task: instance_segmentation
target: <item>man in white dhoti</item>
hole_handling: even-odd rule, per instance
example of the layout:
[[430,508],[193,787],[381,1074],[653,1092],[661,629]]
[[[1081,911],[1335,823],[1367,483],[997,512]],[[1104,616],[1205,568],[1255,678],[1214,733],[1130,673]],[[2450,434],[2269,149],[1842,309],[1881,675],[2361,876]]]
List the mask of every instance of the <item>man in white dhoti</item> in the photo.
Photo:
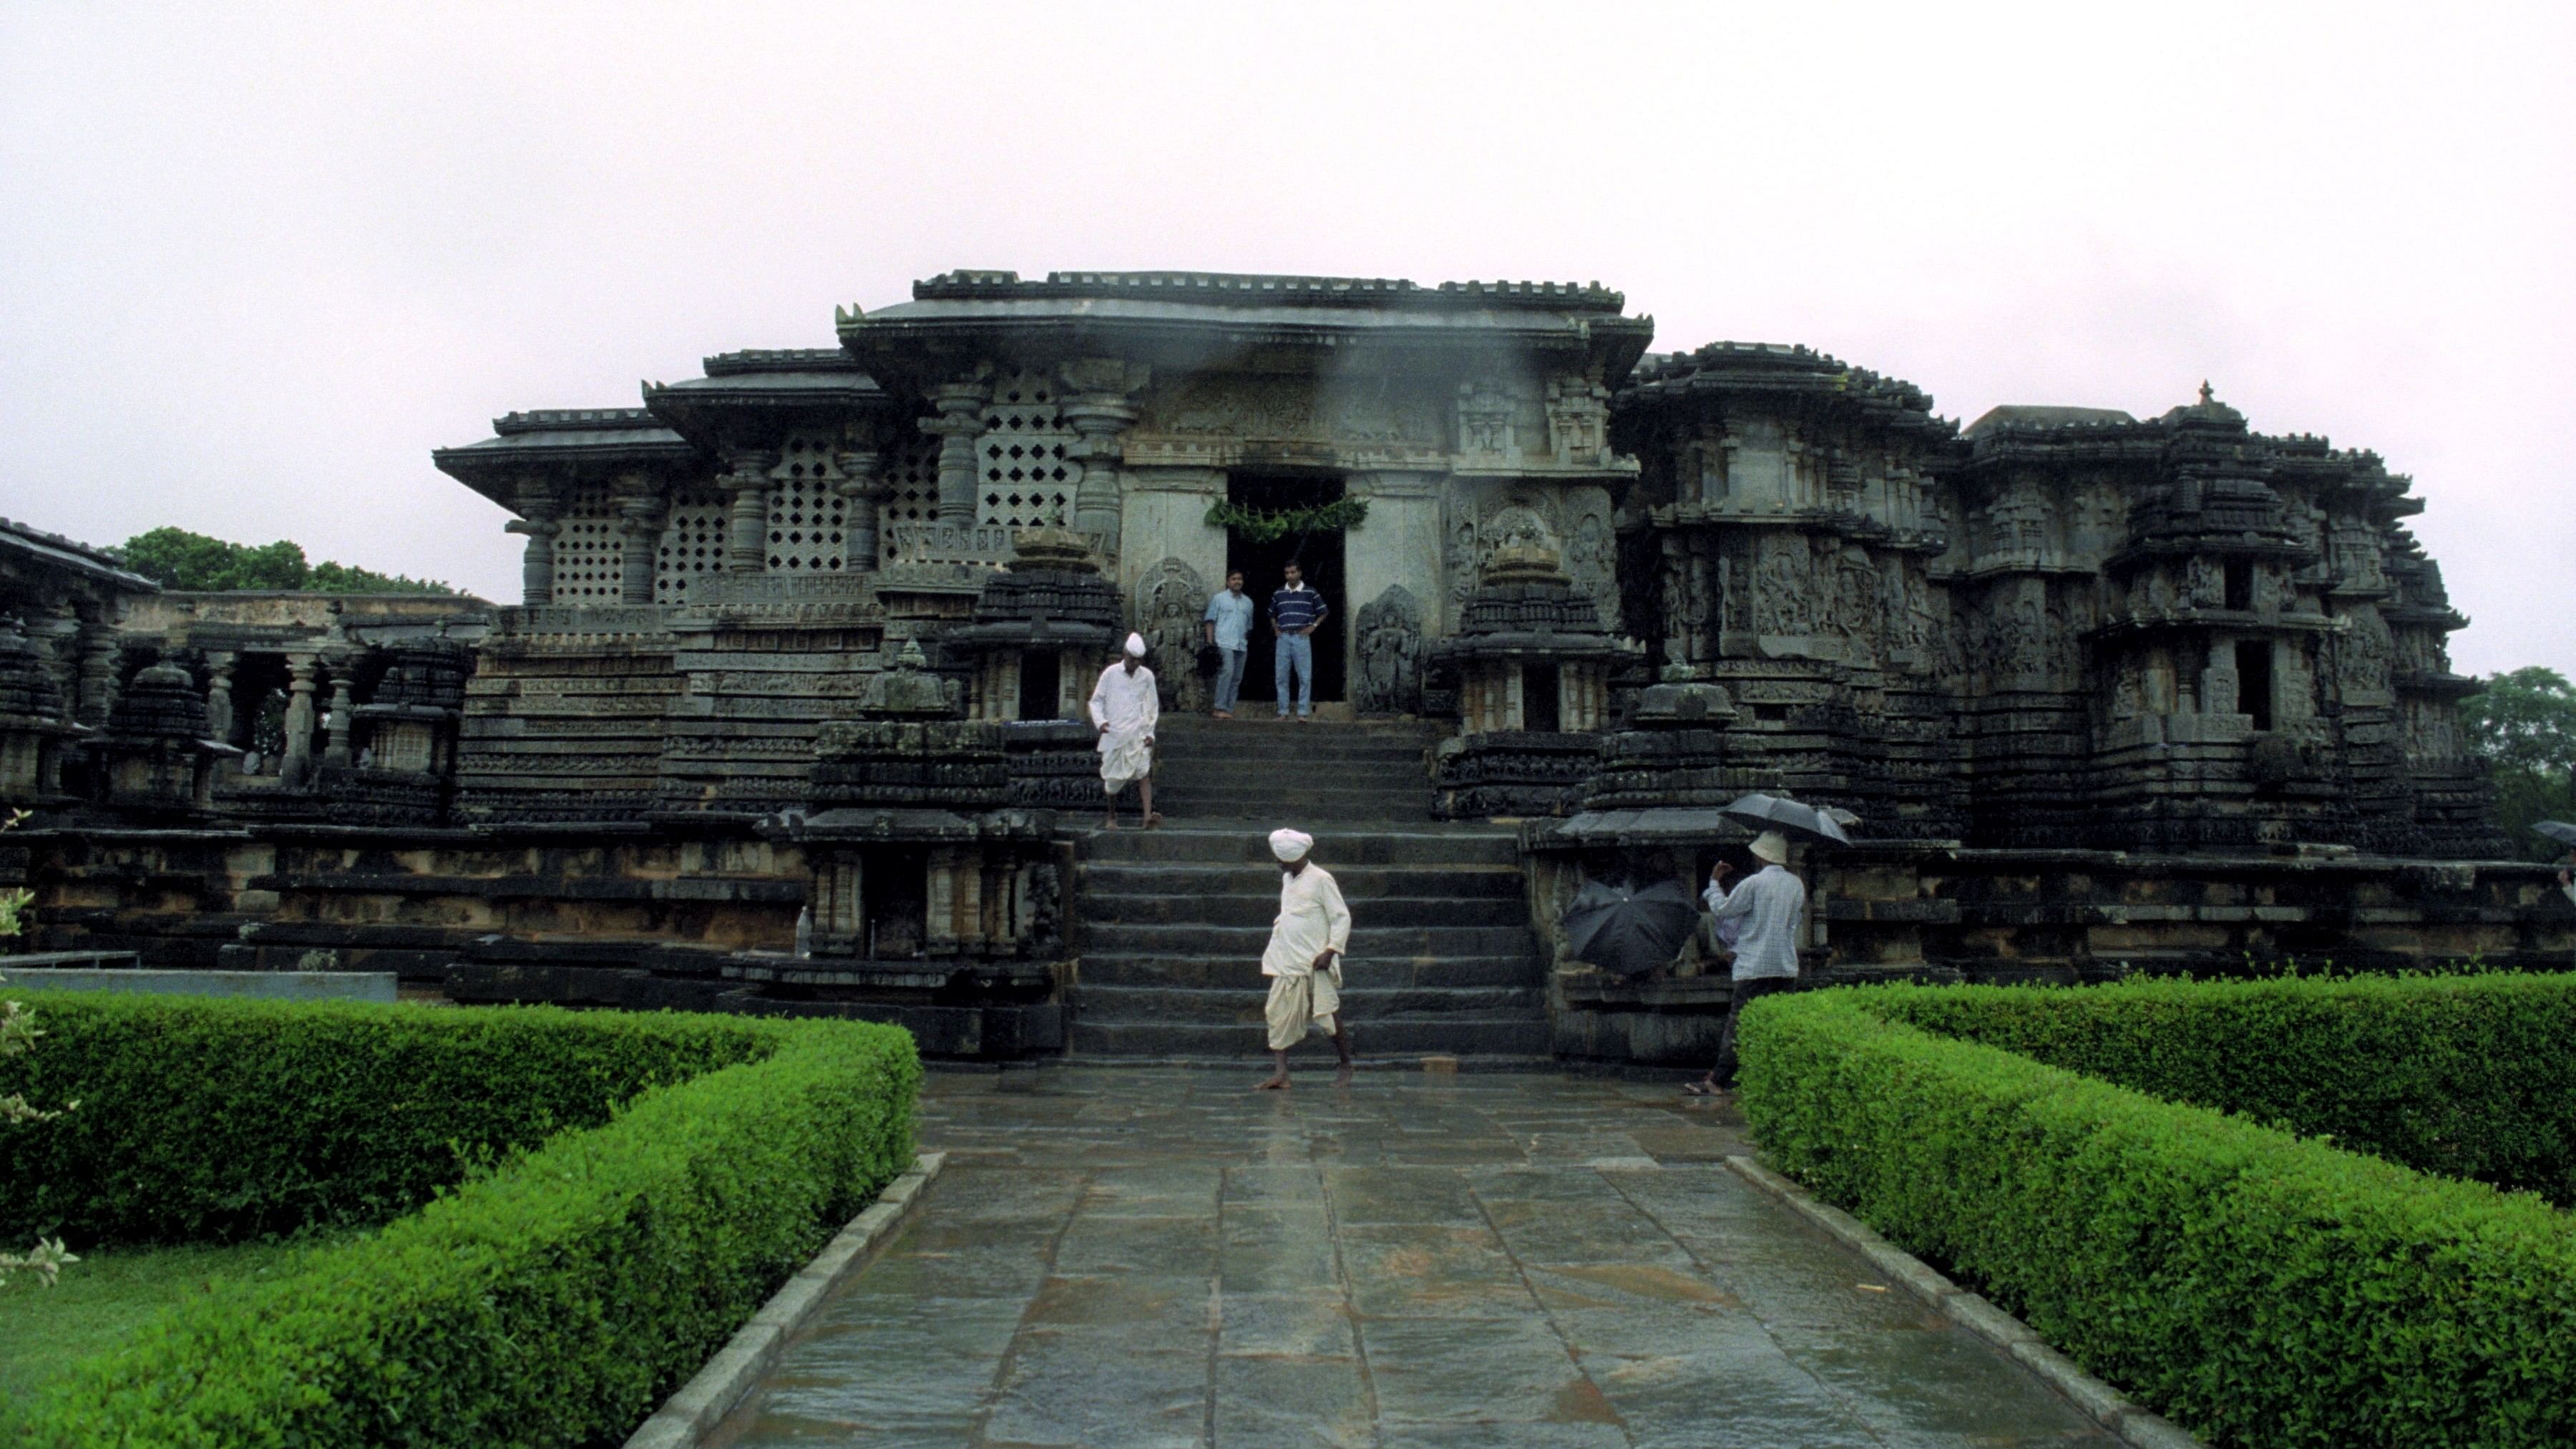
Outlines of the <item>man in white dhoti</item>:
[[1343,958],[1352,920],[1333,876],[1307,860],[1313,838],[1292,828],[1273,831],[1268,841],[1283,870],[1280,908],[1260,968],[1271,981],[1264,1012],[1268,1043],[1276,1062],[1273,1076],[1259,1084],[1261,1090],[1285,1090],[1289,1085],[1287,1051],[1314,1029],[1330,1034],[1340,1060],[1336,1085],[1349,1085],[1354,1064],[1348,1031],[1338,1014]]
[[1116,830],[1116,798],[1129,780],[1137,783],[1140,792],[1141,822],[1148,829],[1161,822],[1154,810],[1150,769],[1159,708],[1155,675],[1142,665],[1147,646],[1139,633],[1132,633],[1126,638],[1122,659],[1102,672],[1089,701],[1089,714],[1098,732],[1107,810],[1105,829]]

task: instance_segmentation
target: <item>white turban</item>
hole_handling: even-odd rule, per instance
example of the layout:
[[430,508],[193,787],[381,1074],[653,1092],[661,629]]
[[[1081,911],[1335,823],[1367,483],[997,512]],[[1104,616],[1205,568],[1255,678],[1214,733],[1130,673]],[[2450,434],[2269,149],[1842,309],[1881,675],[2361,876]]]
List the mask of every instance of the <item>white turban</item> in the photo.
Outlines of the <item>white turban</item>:
[[1124,646],[1124,652],[1129,655],[1141,658],[1147,654],[1147,646],[1140,633],[1132,632],[1127,636]]
[[1313,840],[1310,835],[1290,828],[1283,828],[1272,832],[1268,838],[1270,846],[1277,859],[1283,863],[1292,863],[1302,859],[1312,846]]
[[1749,847],[1751,853],[1759,859],[1771,864],[1785,864],[1789,853],[1785,837],[1779,831],[1764,831],[1755,837]]

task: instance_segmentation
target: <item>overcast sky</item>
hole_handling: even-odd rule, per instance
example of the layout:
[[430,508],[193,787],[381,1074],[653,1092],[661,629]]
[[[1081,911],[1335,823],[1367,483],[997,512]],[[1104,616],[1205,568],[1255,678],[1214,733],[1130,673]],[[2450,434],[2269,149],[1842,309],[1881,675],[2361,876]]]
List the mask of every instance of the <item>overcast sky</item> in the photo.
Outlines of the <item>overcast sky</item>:
[[516,597],[518,545],[497,510],[430,468],[430,448],[473,441],[510,408],[636,405],[638,380],[692,376],[708,352],[832,344],[831,306],[904,301],[911,280],[953,268],[1138,268],[1603,281],[1656,318],[1658,350],[1729,339],[1803,342],[1924,387],[1961,420],[2005,401],[2114,406],[2144,415],[2189,399],[2204,375],[2262,431],[2319,433],[2382,453],[2430,505],[2416,525],[2474,625],[2453,640],[2459,668],[2576,667],[2576,491],[2567,487],[2576,351],[2576,6],[1758,6],[1645,10],[1591,5],[757,6],[124,6],[19,0],[0,6],[0,513],[103,544],[164,523]]

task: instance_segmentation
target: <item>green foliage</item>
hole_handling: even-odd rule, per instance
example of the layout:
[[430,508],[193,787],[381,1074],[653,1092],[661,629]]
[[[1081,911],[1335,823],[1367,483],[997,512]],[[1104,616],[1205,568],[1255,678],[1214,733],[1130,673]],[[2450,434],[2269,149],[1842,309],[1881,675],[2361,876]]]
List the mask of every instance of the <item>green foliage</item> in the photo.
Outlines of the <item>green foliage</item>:
[[1318,532],[1338,532],[1359,527],[1366,519],[1368,508],[1365,499],[1346,498],[1324,505],[1270,513],[1223,501],[1213,504],[1202,519],[1207,526],[1237,532],[1252,542],[1269,543],[1294,534],[1301,536]]
[[258,547],[236,544],[172,527],[162,527],[130,538],[119,551],[128,568],[170,589],[197,591],[298,591],[343,594],[410,592],[455,593],[451,586],[329,562],[309,565],[300,546],[286,539]]
[[0,1128],[0,1155],[16,1167],[0,1185],[0,1238],[60,1231],[83,1243],[226,1241],[323,1225],[381,1222],[426,1202],[477,1162],[536,1145],[556,1130],[604,1124],[614,1105],[644,1089],[767,1052],[768,1042],[714,1016],[591,1017],[538,1009],[482,1011],[79,994],[43,996],[47,1050],[0,1069],[0,1089],[23,1085],[35,1100],[81,1099],[84,1111],[43,1127]]
[[[919,1058],[901,1030],[856,1023],[370,1008],[273,1010],[203,1002],[271,1022],[269,1053],[295,1086],[266,1092],[274,1136],[299,1140],[319,1122],[376,1138],[376,1152],[411,1151],[427,1139],[410,1117],[442,1111],[494,1132],[467,1146],[523,1147],[546,1115],[606,1117],[605,1124],[561,1133],[367,1237],[312,1253],[284,1280],[235,1284],[156,1320],[116,1352],[89,1361],[56,1383],[27,1415],[20,1432],[38,1445],[573,1445],[614,1441],[692,1371],[873,1192],[909,1163]],[[391,1126],[292,1109],[294,1092],[318,1086],[294,1016],[307,1014],[337,1043],[365,1020],[405,1044],[436,1036],[500,1078],[472,1084],[461,1070],[404,1099]],[[210,1160],[232,1146],[279,1164],[291,1158],[239,1134],[199,1145]],[[403,1177],[386,1163],[346,1164],[380,1186]],[[653,1079],[664,1079],[610,1114],[593,1105]],[[341,1044],[325,1051],[372,1073],[379,1059]],[[510,1068],[523,1049],[553,1066],[549,1072]],[[426,1070],[432,1052],[389,1051]],[[533,1088],[543,1105],[525,1109],[511,1099]],[[501,1017],[500,1041],[477,1021]],[[74,1015],[68,996],[47,1010]]]
[[2535,666],[2490,676],[2479,693],[2462,702],[2460,719],[2472,748],[2487,759],[2496,793],[2495,818],[2528,860],[2552,860],[2564,855],[2567,849],[2532,833],[2531,824],[2542,819],[2576,820],[2576,687],[2557,671]]
[[[0,1405],[29,1400],[37,1390],[90,1357],[107,1352],[162,1313],[236,1279],[277,1276],[292,1270],[306,1253],[332,1244],[323,1234],[288,1239],[231,1244],[125,1248],[83,1256],[78,1272],[64,1274],[58,1284],[42,1290],[23,1285],[0,1292]],[[9,1442],[5,1428],[0,1428],[0,1443]]]
[[[2047,1015],[2015,1017],[2035,991],[1963,993],[1961,1007],[1905,990],[1820,992],[1771,997],[1748,1008],[1742,1030],[1744,1112],[1768,1155],[1828,1199],[1992,1297],[2077,1361],[2208,1439],[2267,1445],[2509,1446],[2569,1443],[2576,1431],[2576,1241],[2564,1217],[2537,1198],[2438,1177],[2202,1107],[2169,1102],[1979,1042],[1937,1035],[1900,1018],[1917,1013],[2055,1041],[2071,1054],[2083,1037],[2079,1011],[2056,1038]],[[2147,1024],[2110,1011],[2113,1039]]]
[[1991,1045],[2158,1097],[2237,1114],[2433,1173],[2542,1193],[2560,1204],[2576,1204],[2576,1053],[2576,976],[2490,973],[2436,977],[2369,976],[2212,982],[2148,980],[2079,991],[1994,988],[1906,989],[1873,998],[1874,1009],[1896,1020]]

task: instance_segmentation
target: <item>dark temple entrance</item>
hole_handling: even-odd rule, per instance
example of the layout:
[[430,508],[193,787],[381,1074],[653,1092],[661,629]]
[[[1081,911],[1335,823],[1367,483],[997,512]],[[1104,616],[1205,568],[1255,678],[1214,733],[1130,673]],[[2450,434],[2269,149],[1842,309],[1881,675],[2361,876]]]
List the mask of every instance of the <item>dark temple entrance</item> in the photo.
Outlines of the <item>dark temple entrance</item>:
[[[1226,568],[1245,573],[1245,589],[1256,605],[1240,699],[1246,707],[1255,702],[1276,706],[1273,640],[1268,631],[1270,595],[1283,584],[1283,567],[1292,560],[1300,564],[1307,586],[1320,591],[1330,612],[1313,637],[1315,668],[1313,698],[1318,705],[1346,699],[1344,644],[1350,608],[1344,589],[1344,543],[1341,533],[1290,534],[1274,541],[1255,541],[1238,530],[1229,530]],[[1228,499],[1238,506],[1267,513],[1322,506],[1341,500],[1345,487],[1339,478],[1235,473],[1228,477]]]

